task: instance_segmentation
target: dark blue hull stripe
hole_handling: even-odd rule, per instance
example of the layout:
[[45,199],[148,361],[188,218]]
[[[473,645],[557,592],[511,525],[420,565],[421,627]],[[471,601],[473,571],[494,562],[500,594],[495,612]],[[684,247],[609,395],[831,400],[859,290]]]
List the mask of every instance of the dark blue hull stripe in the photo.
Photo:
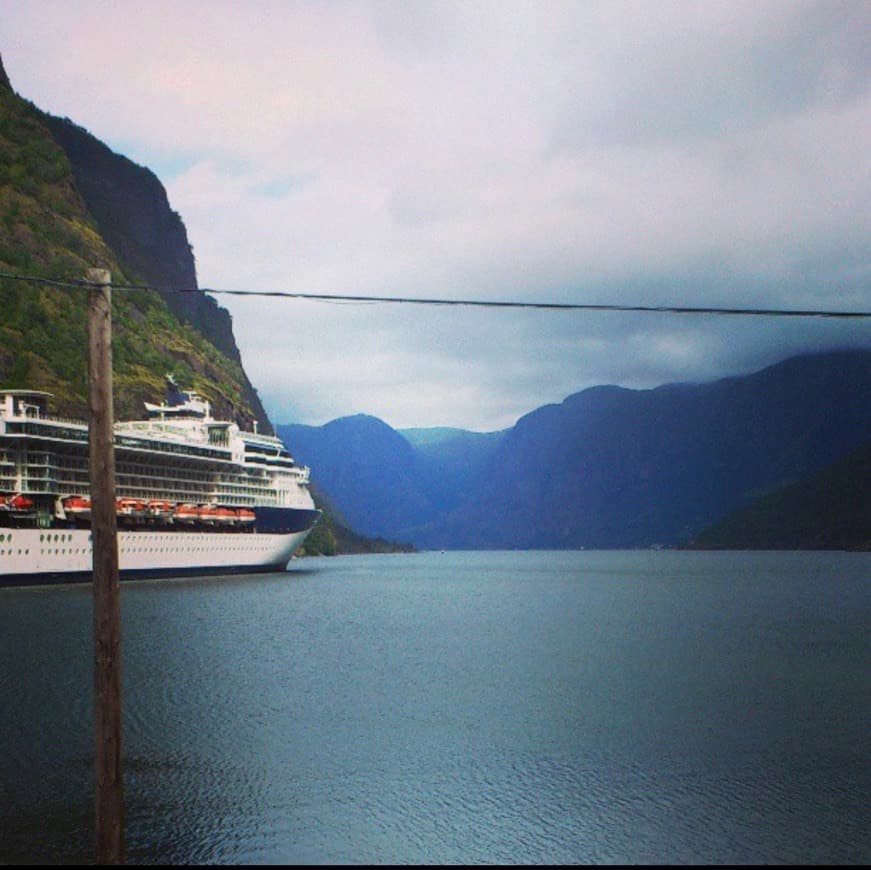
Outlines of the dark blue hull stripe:
[[266,507],[256,507],[255,511],[256,517],[256,527],[259,532],[270,533],[292,533],[304,531],[311,529],[321,514],[321,510],[313,509]]

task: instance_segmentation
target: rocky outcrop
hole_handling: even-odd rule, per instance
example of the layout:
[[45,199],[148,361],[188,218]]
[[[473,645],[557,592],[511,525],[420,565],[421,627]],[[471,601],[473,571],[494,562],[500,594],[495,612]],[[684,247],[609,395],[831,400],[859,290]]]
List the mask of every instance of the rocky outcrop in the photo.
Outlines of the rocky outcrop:
[[0,57],[0,86],[4,86],[11,89],[11,84],[2,62],[2,57]]
[[[241,363],[240,354],[234,338],[231,315],[212,298],[198,289],[194,257],[182,218],[170,206],[165,189],[153,172],[114,152],[90,133],[66,118],[60,118],[46,114],[44,118],[53,138],[64,151],[71,164],[76,184],[103,237],[137,281],[158,288],[171,311],[183,322],[188,322],[229,358]],[[246,376],[245,398],[253,409],[261,429],[272,432],[272,426],[256,392]]]

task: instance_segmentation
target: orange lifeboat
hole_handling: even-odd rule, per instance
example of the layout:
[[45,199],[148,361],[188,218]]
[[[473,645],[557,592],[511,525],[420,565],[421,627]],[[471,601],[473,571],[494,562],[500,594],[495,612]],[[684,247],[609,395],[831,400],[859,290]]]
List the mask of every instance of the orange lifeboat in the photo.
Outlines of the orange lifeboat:
[[249,508],[239,508],[236,512],[237,520],[239,523],[246,526],[254,523],[256,516],[253,510]]
[[8,496],[5,503],[7,508],[13,511],[28,511],[32,509],[34,505],[33,501],[28,497],[20,493],[16,493]]
[[237,517],[236,512],[231,508],[224,506],[216,506],[214,509],[214,520],[218,525],[225,526],[230,526],[236,523]]
[[198,509],[197,505],[190,503],[182,503],[176,505],[173,511],[173,518],[176,523],[193,524],[198,521]]
[[91,501],[90,497],[81,495],[72,495],[62,499],[62,506],[66,517],[71,520],[84,521],[90,520],[91,516]]
[[145,505],[141,500],[129,497],[121,497],[116,499],[116,513],[119,518],[131,520],[140,519],[145,516]]
[[204,505],[200,505],[198,509],[198,518],[201,523],[209,525],[215,525],[218,521],[219,514],[217,506],[209,504]]
[[161,523],[170,521],[173,517],[173,506],[169,501],[160,499],[151,499],[146,504],[146,516],[153,521]]

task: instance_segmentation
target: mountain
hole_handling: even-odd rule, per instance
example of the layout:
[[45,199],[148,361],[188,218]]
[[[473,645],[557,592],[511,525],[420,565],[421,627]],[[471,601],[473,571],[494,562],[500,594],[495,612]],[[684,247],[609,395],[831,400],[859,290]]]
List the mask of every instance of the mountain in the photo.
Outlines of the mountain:
[[871,440],[860,448],[807,478],[783,487],[729,514],[696,536],[691,546],[700,549],[817,549],[871,550]]
[[504,436],[505,431],[482,433],[447,427],[402,429],[398,432],[411,444],[422,461],[430,466],[432,474],[447,477],[451,482],[451,499],[459,499],[469,486],[474,485],[486,462]]
[[610,548],[684,545],[723,516],[776,489],[808,477],[868,441],[871,428],[871,351],[850,350],[792,358],[751,375],[697,384],[671,384],[645,391],[603,385],[567,397],[561,404],[542,406],[523,417],[510,430],[485,436],[454,430],[408,430],[406,438],[376,418],[347,417],[322,427],[276,426],[299,457],[319,469],[319,483],[357,528],[426,548]]
[[603,386],[570,396],[561,405],[544,407],[521,419],[494,455],[485,486],[473,504],[463,505],[451,518],[451,532],[467,547],[485,542],[500,547],[625,547],[680,543],[730,510],[767,490],[811,473],[866,440],[871,429],[871,353],[847,352],[791,359],[748,377],[724,379],[710,384],[674,384],[643,392]]
[[[153,173],[116,154],[72,121],[48,115],[14,92],[0,60],[0,271],[58,281],[81,280],[89,267],[110,269],[113,284],[144,284],[183,289],[189,292],[114,291],[113,296],[113,352],[116,417],[141,414],[143,401],[159,401],[164,395],[164,373],[174,372],[181,383],[207,396],[217,413],[232,416],[245,425],[256,419],[264,431],[272,431],[271,424],[242,366],[229,314],[197,287],[194,259],[182,219],[170,208],[164,188]],[[0,277],[0,382],[5,386],[48,390],[54,394],[58,413],[83,418],[87,404],[87,331],[85,291]]]
[[291,449],[298,462],[317,468],[317,486],[327,493],[348,525],[364,535],[402,539],[400,532],[410,523],[416,523],[432,515],[435,509],[430,481],[419,458],[408,441],[385,423],[372,416],[357,415],[339,419],[318,428],[294,424],[276,426],[277,433]]
[[278,424],[275,429],[299,461],[317,468],[317,486],[335,507],[336,514],[350,526],[364,534],[399,541],[409,541],[418,536],[418,529],[436,521],[478,485],[478,477],[503,433],[478,433],[457,429],[415,429],[396,431],[379,419],[368,415],[360,414],[338,419],[318,428],[299,424]]

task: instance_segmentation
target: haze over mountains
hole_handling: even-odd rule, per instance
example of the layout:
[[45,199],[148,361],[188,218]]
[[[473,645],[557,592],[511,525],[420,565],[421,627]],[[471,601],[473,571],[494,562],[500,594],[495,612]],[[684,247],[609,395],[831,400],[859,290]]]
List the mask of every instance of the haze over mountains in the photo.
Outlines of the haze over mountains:
[[[409,542],[420,548],[607,548],[687,545],[729,513],[818,473],[871,442],[871,351],[851,351],[794,357],[751,375],[698,384],[671,384],[645,391],[603,385],[569,396],[560,405],[546,405],[527,414],[507,431],[484,434],[449,429],[396,431],[378,419],[364,415],[342,418],[322,426],[278,425],[277,430],[298,460],[312,466],[315,480],[350,526],[365,534]],[[787,546],[863,547],[871,537],[871,508],[866,461],[855,460],[852,494],[829,493],[850,530],[849,541],[811,535]],[[826,492],[827,478],[817,482],[817,492]],[[708,539],[708,546],[729,546],[728,542]],[[838,486],[852,478],[841,469]],[[784,527],[789,510],[782,506]]]

